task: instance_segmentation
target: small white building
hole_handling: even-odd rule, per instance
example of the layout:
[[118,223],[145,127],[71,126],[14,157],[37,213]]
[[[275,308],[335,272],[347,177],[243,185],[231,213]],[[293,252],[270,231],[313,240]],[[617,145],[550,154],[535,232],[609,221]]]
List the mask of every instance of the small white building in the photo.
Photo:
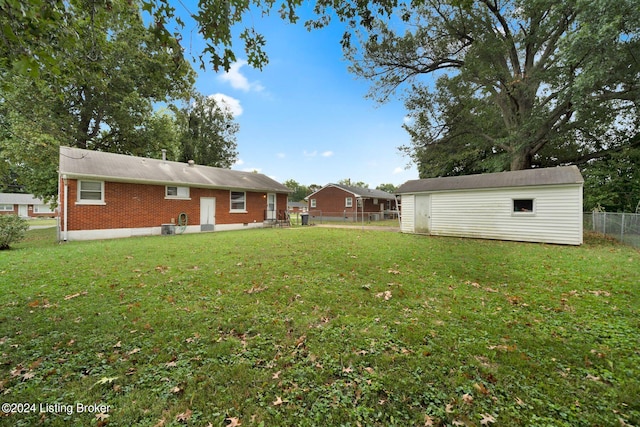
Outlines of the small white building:
[[582,198],[584,181],[577,166],[568,166],[486,174],[413,180],[402,185],[397,191],[401,198],[401,232],[434,235],[578,245],[583,243]]

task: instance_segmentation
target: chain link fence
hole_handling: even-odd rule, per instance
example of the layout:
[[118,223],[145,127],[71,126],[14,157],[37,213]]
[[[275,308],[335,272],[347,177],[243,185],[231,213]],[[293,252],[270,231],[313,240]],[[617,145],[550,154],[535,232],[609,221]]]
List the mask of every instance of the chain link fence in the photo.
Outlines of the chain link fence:
[[583,219],[583,226],[585,231],[592,231],[606,235],[637,248],[640,248],[640,214],[626,213],[592,212],[590,213],[585,213]]

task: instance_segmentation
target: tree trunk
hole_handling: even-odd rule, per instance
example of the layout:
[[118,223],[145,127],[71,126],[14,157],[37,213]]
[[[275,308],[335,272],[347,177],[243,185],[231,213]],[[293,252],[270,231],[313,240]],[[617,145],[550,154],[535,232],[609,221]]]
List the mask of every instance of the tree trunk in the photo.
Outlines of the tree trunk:
[[513,171],[528,169],[530,169],[532,164],[532,157],[530,149],[526,147],[513,153],[511,160],[510,166],[510,170]]

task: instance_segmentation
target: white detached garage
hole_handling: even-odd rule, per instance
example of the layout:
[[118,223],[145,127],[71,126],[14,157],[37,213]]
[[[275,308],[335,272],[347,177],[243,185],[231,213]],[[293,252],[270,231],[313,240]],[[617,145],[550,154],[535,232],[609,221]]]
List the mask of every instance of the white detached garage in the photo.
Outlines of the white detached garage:
[[412,180],[402,185],[396,192],[401,196],[401,232],[416,233],[435,235],[578,245],[583,243],[582,204],[583,179],[577,166],[569,166],[487,174]]

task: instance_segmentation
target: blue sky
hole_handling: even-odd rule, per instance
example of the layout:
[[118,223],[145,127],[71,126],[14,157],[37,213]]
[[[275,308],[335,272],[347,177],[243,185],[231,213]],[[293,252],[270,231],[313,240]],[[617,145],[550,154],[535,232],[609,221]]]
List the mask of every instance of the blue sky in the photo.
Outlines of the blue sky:
[[[203,95],[224,98],[236,110],[235,117],[241,128],[237,136],[239,159],[232,169],[258,171],[282,182],[291,178],[304,185],[324,185],[346,178],[367,183],[372,188],[384,183],[391,183],[397,186],[410,179],[419,178],[414,165],[407,169],[410,159],[399,152],[398,147],[409,143],[409,135],[401,128],[406,112],[402,102],[397,98],[381,105],[365,97],[370,84],[347,72],[348,62],[344,60],[340,43],[343,27],[338,24],[321,30],[307,31],[302,22],[294,25],[281,20],[274,9],[272,16],[262,17],[259,11],[247,17],[267,40],[266,50],[270,61],[261,71],[249,67],[238,52],[239,60],[228,73],[202,70],[194,63],[194,68],[198,73],[196,87]],[[203,44],[192,21],[186,21],[182,43],[188,57],[201,55]],[[197,10],[197,2],[175,0],[173,5],[180,16]]]

